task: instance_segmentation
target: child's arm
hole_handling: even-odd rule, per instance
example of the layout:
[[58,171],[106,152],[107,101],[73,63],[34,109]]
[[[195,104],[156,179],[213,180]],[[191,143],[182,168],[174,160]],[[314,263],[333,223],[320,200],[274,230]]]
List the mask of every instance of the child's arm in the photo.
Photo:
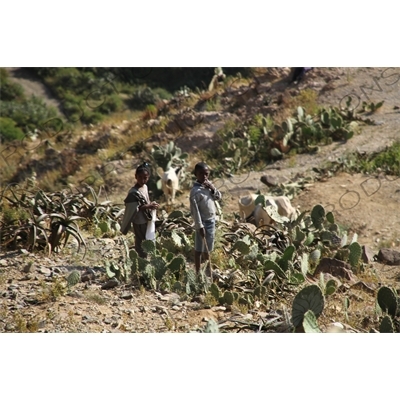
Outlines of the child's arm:
[[207,179],[202,185],[209,189],[212,196],[215,201],[221,200],[222,196],[220,191],[216,189],[214,185]]
[[121,225],[121,232],[125,235],[128,233],[131,226],[131,223],[133,219],[137,213],[139,208],[139,203],[137,202],[128,202],[130,203],[125,203],[125,210],[123,219]]
[[192,217],[194,221],[194,227],[196,230],[200,229],[204,227],[202,221],[200,212],[198,208],[197,202],[194,194],[190,198],[190,209]]

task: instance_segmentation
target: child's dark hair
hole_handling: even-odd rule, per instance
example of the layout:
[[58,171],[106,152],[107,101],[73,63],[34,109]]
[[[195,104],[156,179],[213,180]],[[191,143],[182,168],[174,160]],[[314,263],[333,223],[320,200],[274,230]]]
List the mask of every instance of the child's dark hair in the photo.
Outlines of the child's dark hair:
[[147,172],[150,176],[150,165],[146,162],[143,163],[137,167],[136,172],[136,174],[143,172]]
[[203,162],[200,162],[196,164],[194,169],[194,173],[196,176],[197,171],[207,169],[209,168],[207,164]]

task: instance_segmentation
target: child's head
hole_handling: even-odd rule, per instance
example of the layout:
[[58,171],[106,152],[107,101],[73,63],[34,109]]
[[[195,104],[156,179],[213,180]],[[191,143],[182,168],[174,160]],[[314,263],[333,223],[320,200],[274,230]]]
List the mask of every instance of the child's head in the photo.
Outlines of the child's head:
[[144,163],[139,166],[138,166],[136,170],[135,177],[137,181],[137,185],[140,187],[147,183],[148,179],[149,181],[150,173],[149,165],[148,163]]
[[203,183],[207,178],[208,180],[209,172],[210,174],[209,168],[207,164],[203,162],[200,162],[196,164],[194,171],[194,173],[197,179],[200,183]]

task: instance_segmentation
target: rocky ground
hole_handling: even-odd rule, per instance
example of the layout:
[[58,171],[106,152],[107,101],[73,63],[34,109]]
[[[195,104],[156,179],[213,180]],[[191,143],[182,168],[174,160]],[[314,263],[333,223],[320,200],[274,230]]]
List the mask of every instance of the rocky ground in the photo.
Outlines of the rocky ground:
[[[368,290],[350,289],[349,296],[353,296],[358,307],[354,312],[370,307],[372,320],[376,287],[384,283],[400,291],[400,262],[393,259],[389,266],[388,254],[379,261],[375,258],[381,248],[400,251],[400,178],[381,174],[370,176],[342,173],[317,179],[313,168],[323,168],[327,161],[336,161],[348,151],[371,152],[379,151],[400,138],[400,83],[395,80],[400,68],[389,70],[382,68],[333,68],[326,72],[313,71],[300,87],[312,87],[319,91],[318,103],[339,105],[343,98],[351,93],[356,102],[357,96],[370,102],[385,101],[383,107],[372,117],[378,124],[364,127],[361,134],[344,143],[336,143],[322,147],[318,153],[311,155],[301,154],[266,166],[265,170],[214,181],[224,195],[223,212],[228,220],[238,209],[238,200],[241,196],[259,190],[265,194],[271,190],[259,179],[266,174],[280,183],[302,182],[309,178],[291,202],[303,211],[311,209],[314,204],[321,204],[333,211],[338,223],[352,233],[357,233],[359,243],[370,248],[370,264],[374,274],[361,278],[368,283]],[[102,260],[107,259],[119,259],[121,250],[121,239],[117,238],[99,239],[87,237],[88,253],[84,260],[72,245],[59,254],[48,257],[23,251],[0,253],[0,332],[189,332],[203,328],[209,318],[228,323],[236,320],[257,322],[267,311],[254,309],[246,313],[227,307],[206,305],[203,298],[180,297],[173,293],[160,293],[144,290],[134,285],[120,285],[112,288],[106,280]],[[208,122],[176,137],[176,143],[187,151],[196,150],[204,144],[212,146],[214,133],[229,116],[221,112],[209,116]],[[121,202],[133,178],[130,168],[122,167],[111,199]],[[73,270],[80,270],[82,281],[65,292],[65,276]],[[176,207],[183,209],[188,206],[187,191],[178,196]],[[334,320],[321,317],[322,328],[326,331]],[[343,322],[342,311],[337,301],[332,307],[338,307],[338,321]],[[269,83],[261,83],[257,90],[262,91]],[[247,112],[245,104],[238,114]],[[254,101],[257,96],[253,95],[249,101]],[[172,134],[165,131],[165,137]]]

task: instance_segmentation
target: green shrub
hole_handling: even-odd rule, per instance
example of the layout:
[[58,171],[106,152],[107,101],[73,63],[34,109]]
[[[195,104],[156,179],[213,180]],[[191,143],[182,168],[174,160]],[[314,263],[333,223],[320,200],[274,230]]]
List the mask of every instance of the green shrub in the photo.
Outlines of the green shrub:
[[22,140],[24,136],[23,132],[20,128],[16,127],[16,123],[12,119],[5,117],[0,117],[0,141],[3,142],[3,141]]
[[137,109],[142,109],[148,105],[153,104],[157,101],[157,97],[151,88],[142,86],[137,88],[133,91],[133,92],[131,97],[129,101],[130,106]]
[[102,121],[104,117],[100,112],[94,111],[96,112],[85,112],[80,119],[80,121],[84,124],[96,124]]
[[9,101],[20,100],[24,99],[24,92],[22,86],[16,83],[14,83],[9,80],[9,76],[8,72],[4,68],[0,68],[0,97],[1,101]]
[[400,175],[400,140],[383,151],[375,155],[369,156],[367,160],[360,160],[361,170],[365,172],[374,172],[378,168],[382,169],[386,173],[396,175]]
[[6,102],[6,101],[0,103],[0,115],[11,119],[15,121],[16,125],[26,132],[39,128],[45,122],[50,119],[55,117],[57,114],[56,110],[52,107],[48,107],[41,98],[36,97],[32,95],[30,98],[21,102],[13,101]]
[[171,93],[165,89],[160,87],[152,89],[153,92],[156,97],[163,100],[168,100],[172,98],[173,97]]

